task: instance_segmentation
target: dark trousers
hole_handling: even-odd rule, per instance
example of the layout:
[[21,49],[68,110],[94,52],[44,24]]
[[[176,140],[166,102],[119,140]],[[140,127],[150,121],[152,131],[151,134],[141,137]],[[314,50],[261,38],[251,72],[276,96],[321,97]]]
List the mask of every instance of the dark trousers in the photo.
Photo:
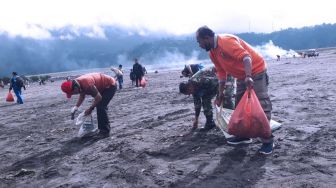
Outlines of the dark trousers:
[[13,90],[17,98],[17,103],[22,104],[23,104],[23,100],[21,94],[22,94],[21,89],[22,88],[19,88],[13,87]]
[[141,82],[142,76],[140,75],[136,75],[136,80],[135,78],[136,83],[136,87],[139,87]]
[[106,89],[101,93],[102,97],[102,100],[98,103],[96,107],[97,109],[98,128],[101,132],[105,133],[109,133],[110,132],[110,128],[109,119],[107,113],[108,107],[107,107],[109,103],[113,97],[116,91],[117,87],[115,86],[111,86],[111,87]]
[[122,89],[123,81],[123,75],[119,75],[121,76],[117,76],[118,83],[119,85],[119,89]]

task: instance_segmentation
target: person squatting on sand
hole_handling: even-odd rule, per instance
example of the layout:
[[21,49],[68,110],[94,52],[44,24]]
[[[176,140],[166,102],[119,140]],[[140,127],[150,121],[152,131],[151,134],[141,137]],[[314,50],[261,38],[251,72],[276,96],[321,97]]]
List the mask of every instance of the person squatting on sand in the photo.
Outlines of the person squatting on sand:
[[136,77],[135,82],[136,80],[136,87],[140,87],[141,80],[144,75],[143,68],[141,64],[139,63],[137,58],[135,58],[134,61],[133,69],[133,73],[134,73]]
[[108,108],[107,107],[109,103],[113,97],[116,91],[116,83],[115,79],[107,75],[99,73],[90,73],[81,76],[73,80],[69,80],[62,83],[61,87],[62,91],[66,93],[68,99],[73,95],[79,94],[80,95],[76,104],[72,109],[71,112],[73,114],[76,112],[83,102],[86,95],[90,95],[95,99],[91,105],[85,112],[86,116],[91,114],[94,108],[98,109],[97,110],[97,117],[98,123],[99,135],[103,137],[108,137],[110,133],[110,128],[109,119],[107,113]]
[[[262,57],[246,42],[236,36],[227,34],[223,35],[216,35],[211,29],[206,26],[201,26],[196,32],[196,39],[200,47],[210,53],[209,56],[216,68],[216,72],[219,82],[219,94],[215,100],[216,105],[219,105],[222,101],[224,97],[223,93],[228,73],[237,79],[237,88],[235,105],[237,105],[248,87],[253,87],[261,105],[269,121],[271,120],[272,103],[268,94],[268,77],[266,67],[266,63]],[[263,144],[259,150],[260,153],[265,154],[270,154],[273,150],[273,137],[272,135],[268,138],[260,138]],[[230,144],[234,144],[251,143],[253,139],[247,138],[232,137],[226,140]]]
[[9,92],[13,89],[14,92],[17,98],[17,103],[19,104],[23,104],[22,91],[22,89],[23,87],[25,91],[26,89],[26,88],[24,84],[24,80],[20,77],[18,76],[16,72],[12,72],[12,78],[10,79],[10,83]]

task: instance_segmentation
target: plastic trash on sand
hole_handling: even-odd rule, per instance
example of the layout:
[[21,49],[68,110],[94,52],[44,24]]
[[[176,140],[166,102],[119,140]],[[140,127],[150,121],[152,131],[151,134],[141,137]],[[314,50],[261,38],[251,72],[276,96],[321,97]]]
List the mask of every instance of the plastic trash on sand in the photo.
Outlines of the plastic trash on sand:
[[233,112],[233,110],[224,108],[223,107],[219,107],[216,105],[215,104],[216,112],[216,116],[215,123],[217,127],[221,130],[226,138],[234,137],[233,136],[233,135],[228,134],[228,124],[231,117],[231,115]]
[[75,125],[78,126],[80,126],[80,128],[77,135],[79,137],[83,137],[91,133],[92,133],[96,132],[97,128],[95,126],[93,122],[93,118],[91,114],[87,116],[84,115],[84,112],[81,112],[76,119]]

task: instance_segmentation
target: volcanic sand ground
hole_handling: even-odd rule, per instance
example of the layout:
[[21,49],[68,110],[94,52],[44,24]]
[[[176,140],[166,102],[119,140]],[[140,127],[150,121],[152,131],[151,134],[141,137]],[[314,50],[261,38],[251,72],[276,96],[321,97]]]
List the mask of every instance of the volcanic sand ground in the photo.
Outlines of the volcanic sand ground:
[[[145,89],[134,89],[125,75],[125,89],[119,90],[109,105],[109,115],[111,123],[111,137],[102,139],[95,138],[76,139],[78,129],[70,118],[70,109],[75,103],[78,96],[68,100],[60,89],[61,80],[43,85],[32,84],[23,94],[25,103],[21,105],[4,102],[8,89],[0,89],[0,187],[193,187],[334,187],[336,183],[336,138],[335,115],[336,97],[336,50],[325,50],[316,58],[291,58],[268,62],[268,71],[270,78],[270,94],[273,105],[273,118],[283,124],[282,128],[275,133],[275,148],[273,154],[264,157],[256,152],[261,145],[256,141],[249,145],[234,147],[227,144],[223,135],[217,128],[205,133],[191,130],[194,114],[192,97],[185,96],[178,93],[178,83],[186,79],[179,78],[179,71],[152,73],[147,74],[149,82]],[[92,100],[88,96],[81,109],[86,109]],[[202,113],[200,126],[204,125],[205,119]]]

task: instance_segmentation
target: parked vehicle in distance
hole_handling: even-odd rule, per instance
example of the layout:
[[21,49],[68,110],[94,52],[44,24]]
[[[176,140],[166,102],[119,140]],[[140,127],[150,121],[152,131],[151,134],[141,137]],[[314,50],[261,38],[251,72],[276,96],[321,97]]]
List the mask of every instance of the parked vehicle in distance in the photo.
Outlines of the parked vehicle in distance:
[[317,50],[315,49],[310,49],[308,50],[304,52],[303,51],[303,55],[304,59],[306,57],[315,57],[319,56],[319,53],[315,51]]

